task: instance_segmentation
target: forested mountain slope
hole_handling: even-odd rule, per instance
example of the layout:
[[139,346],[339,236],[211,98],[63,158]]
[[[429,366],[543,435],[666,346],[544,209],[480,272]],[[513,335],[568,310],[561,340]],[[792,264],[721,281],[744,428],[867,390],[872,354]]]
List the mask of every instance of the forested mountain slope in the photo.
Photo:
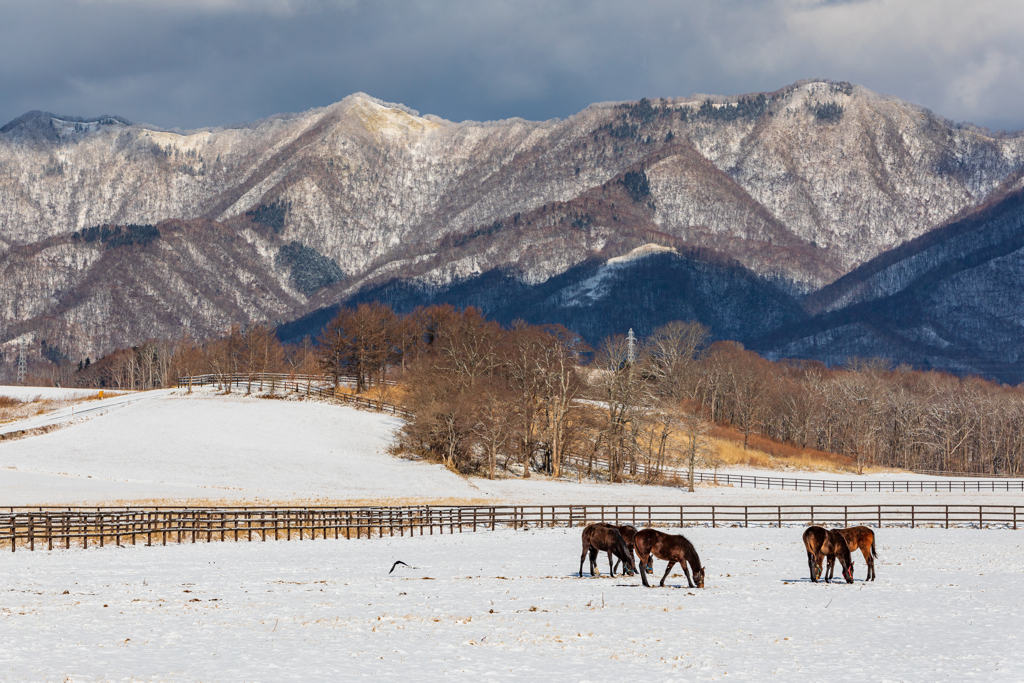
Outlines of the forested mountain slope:
[[[914,105],[851,84],[813,81],[766,93],[735,97],[701,96],[594,105],[566,120],[453,123],[358,94],[323,109],[274,117],[243,127],[175,132],[108,117],[89,120],[32,112],[0,128],[0,333],[7,374],[19,339],[38,357],[46,338],[50,354],[75,360],[139,341],[139,335],[204,337],[232,323],[312,317],[286,329],[286,336],[312,332],[331,306],[379,295],[401,307],[440,300],[477,304],[500,319],[565,322],[592,338],[633,327],[641,333],[667,319],[692,316],[710,324],[716,336],[755,342],[772,353],[834,358],[883,348],[865,336],[823,338],[784,334],[851,303],[867,303],[865,286],[842,279],[873,259],[1011,197],[1024,185],[1024,139],[954,124]],[[921,363],[921,347],[903,346],[898,359]],[[1020,323],[1002,319],[1002,335],[1009,339]],[[960,332],[950,335],[948,356],[959,354]],[[950,297],[967,286],[950,282]]]

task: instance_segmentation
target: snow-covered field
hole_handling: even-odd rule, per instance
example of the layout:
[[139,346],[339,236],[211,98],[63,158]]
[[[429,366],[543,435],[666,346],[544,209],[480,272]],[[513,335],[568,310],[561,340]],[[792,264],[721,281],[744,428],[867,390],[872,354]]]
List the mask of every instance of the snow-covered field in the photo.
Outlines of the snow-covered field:
[[256,499],[409,497],[444,490],[452,479],[461,485],[460,495],[473,490],[459,478],[439,467],[400,460],[385,453],[398,419],[326,403],[215,396],[211,390],[190,395],[177,391],[123,406],[118,410],[51,433],[0,444],[0,476],[0,499],[5,505],[174,498],[187,500]]
[[[644,589],[636,578],[575,578],[579,563],[579,529],[486,532],[396,539],[211,544],[0,554],[0,681],[334,681],[373,676],[396,680],[531,680],[576,681],[667,680],[1024,681],[1021,618],[1024,613],[1024,535],[1006,530],[881,529],[876,583],[863,583],[864,561],[855,556],[856,584],[810,584],[799,529],[688,528],[684,532],[695,543],[708,570],[707,588],[690,590],[681,576],[668,579],[671,587]],[[415,566],[387,572],[396,559]]]
[[[686,529],[709,570],[706,590],[688,590],[680,574],[667,589],[642,589],[637,578],[578,578],[580,529],[552,529],[342,541],[250,542],[0,554],[0,681],[334,681],[373,675],[395,679],[546,680],[778,680],[1024,680],[1019,623],[1024,611],[1024,537],[1006,529],[880,529],[876,583],[810,584],[799,529]],[[542,477],[493,481],[463,478],[437,465],[401,460],[386,452],[400,419],[327,403],[224,396],[203,390],[155,393],[50,433],[0,443],[0,505],[150,501],[408,501],[630,504],[725,504],[1020,503],[1019,493],[819,493],[705,486],[693,494],[667,487],[552,481]],[[863,559],[855,555],[856,576],[864,577]],[[395,559],[411,564],[387,574]]]
[[89,407],[116,401],[117,409],[95,417],[75,417],[71,424],[51,433],[0,443],[0,505],[125,503],[130,501],[199,502],[376,501],[499,502],[529,504],[792,504],[977,503],[1000,504],[1019,502],[1022,493],[829,493],[704,486],[692,495],[679,488],[556,481],[536,475],[529,480],[513,478],[494,481],[461,477],[440,466],[396,458],[386,451],[402,421],[394,417],[316,401],[272,400],[239,395],[219,396],[210,388],[187,395],[184,390],[149,392],[89,403]]

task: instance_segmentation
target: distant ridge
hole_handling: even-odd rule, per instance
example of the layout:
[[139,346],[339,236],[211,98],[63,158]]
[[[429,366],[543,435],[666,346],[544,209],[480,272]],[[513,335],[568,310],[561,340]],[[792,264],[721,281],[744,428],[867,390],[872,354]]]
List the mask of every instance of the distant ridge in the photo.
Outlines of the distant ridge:
[[[400,308],[439,302],[478,306],[497,320],[564,323],[592,340],[633,328],[640,335],[670,318],[693,318],[709,325],[715,338],[733,338],[772,357],[815,358],[838,364],[850,356],[884,356],[917,366],[1024,379],[1024,314],[1014,298],[1024,282],[1018,218],[1024,211],[1024,139],[954,123],[923,108],[844,81],[807,80],[770,92],[725,96],[672,97],[593,105],[561,121],[451,122],[357,92],[328,107],[271,117],[243,126],[168,132],[111,116],[88,119],[31,111],[0,128],[0,275],[0,378],[10,367],[18,338],[31,338],[30,357],[50,365],[97,355],[152,338],[212,337],[233,324],[282,321],[282,337],[311,336],[338,306],[378,298]],[[155,236],[148,240],[76,241],[73,234],[106,234],[142,225]]]

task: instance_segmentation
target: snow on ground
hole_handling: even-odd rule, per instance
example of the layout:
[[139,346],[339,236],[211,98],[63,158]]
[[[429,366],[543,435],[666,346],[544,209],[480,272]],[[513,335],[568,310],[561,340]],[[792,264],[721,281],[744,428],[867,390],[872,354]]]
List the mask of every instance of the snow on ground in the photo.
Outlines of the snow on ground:
[[832,493],[766,490],[723,486],[700,486],[693,495],[680,488],[550,480],[542,476],[489,480],[459,476],[438,465],[400,459],[386,453],[401,419],[320,401],[270,400],[239,395],[221,396],[208,388],[189,394],[182,390],[141,393],[109,401],[121,401],[117,410],[83,420],[76,416],[73,424],[51,433],[0,443],[0,505],[125,503],[130,501],[199,502],[375,501],[386,502],[411,501],[484,502],[528,504],[662,504],[681,505],[877,504],[1018,503],[1022,493]]
[[81,397],[65,397],[58,399],[46,399],[50,404],[71,403],[42,414],[16,420],[0,425],[0,435],[68,423],[102,415],[130,404],[167,396],[173,390],[159,390],[155,391],[119,393],[102,399],[97,399],[98,391],[88,394],[96,399],[82,402]]
[[[1024,681],[1020,620],[1024,607],[1024,536],[1009,530],[881,529],[876,582],[864,584],[864,560],[855,555],[856,584],[810,584],[799,528],[689,528],[684,531],[699,550],[708,573],[706,589],[687,589],[685,579],[674,575],[666,588],[643,589],[637,578],[578,578],[580,529],[511,530],[394,539],[218,543],[147,548],[143,546],[72,551],[0,553],[0,679],[15,681],[327,681],[375,676],[389,680],[533,680],[578,681],[659,680],[777,680],[902,681]],[[399,558],[413,567],[387,571]],[[656,563],[658,578],[666,564]]]
[[399,419],[322,402],[257,399],[200,392],[189,396],[180,391],[130,405],[61,430],[0,445],[0,473],[0,502],[9,505],[173,498],[220,500],[354,499],[428,496],[445,492],[467,499],[479,494],[465,480],[438,466],[406,461],[388,455],[386,450]]
[[66,388],[19,386],[12,386],[0,385],[0,396],[15,398],[21,401],[28,401],[40,398],[44,400],[63,400],[83,398],[96,396],[100,390],[96,389]]

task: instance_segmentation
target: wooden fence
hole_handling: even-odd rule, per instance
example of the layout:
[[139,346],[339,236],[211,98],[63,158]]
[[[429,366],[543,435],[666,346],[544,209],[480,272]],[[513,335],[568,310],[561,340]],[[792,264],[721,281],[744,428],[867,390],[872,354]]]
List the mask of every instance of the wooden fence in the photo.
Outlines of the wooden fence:
[[[332,378],[320,376],[288,375],[280,374],[257,374],[251,375],[235,374],[233,375],[206,375],[178,378],[177,383],[179,387],[229,384],[236,387],[248,386],[250,384],[271,384],[284,392],[291,392],[339,401],[349,404],[411,418],[411,413],[392,403],[382,400],[376,400],[335,390],[332,386],[314,386],[313,382],[330,383]],[[355,380],[351,378],[340,378],[344,380]]]
[[600,521],[644,527],[803,526],[813,524],[828,526],[918,527],[925,526],[1017,529],[1018,522],[1024,522],[1024,506],[1008,505],[749,505],[674,506],[668,505],[548,505],[542,506],[463,506],[335,507],[85,508],[15,507],[0,509],[0,547],[31,550],[114,545],[163,545],[188,542],[293,540],[418,536],[506,528],[578,527]]
[[[1024,491],[1024,479],[1001,479],[988,481],[980,479],[929,479],[907,480],[867,479],[824,480],[737,474],[702,472],[694,472],[695,482],[709,483],[713,482],[730,486],[814,491],[913,492]],[[688,475],[684,472],[673,470],[684,482]]]

